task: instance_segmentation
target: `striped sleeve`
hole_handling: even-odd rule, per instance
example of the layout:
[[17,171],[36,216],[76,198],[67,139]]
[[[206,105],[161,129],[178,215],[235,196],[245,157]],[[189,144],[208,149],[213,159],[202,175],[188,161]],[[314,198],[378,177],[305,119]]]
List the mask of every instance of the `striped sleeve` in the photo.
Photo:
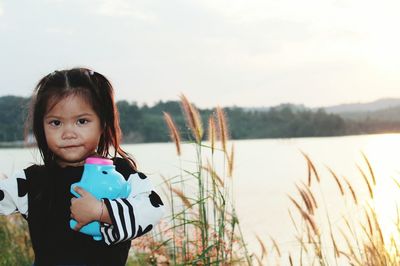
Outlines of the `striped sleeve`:
[[112,223],[111,225],[104,223],[101,224],[101,232],[104,240],[107,245],[115,244],[124,241],[133,239],[139,237],[148,232],[160,221],[165,211],[164,205],[161,199],[154,189],[148,178],[142,173],[130,174],[132,188],[129,197],[110,200],[104,198],[104,202],[109,212]]
[[8,177],[1,175],[0,178],[0,215],[7,215],[18,212],[25,216],[29,215],[28,214],[28,203],[27,188],[25,172],[23,170],[16,172],[12,177]]

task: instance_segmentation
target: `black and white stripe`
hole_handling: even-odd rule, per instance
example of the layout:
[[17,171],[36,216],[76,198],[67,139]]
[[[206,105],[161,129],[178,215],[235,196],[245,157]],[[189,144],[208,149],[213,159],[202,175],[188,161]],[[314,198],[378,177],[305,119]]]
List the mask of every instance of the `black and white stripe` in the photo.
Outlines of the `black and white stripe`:
[[127,239],[131,238],[135,236],[136,229],[136,225],[134,213],[132,205],[131,205],[127,199],[121,199],[121,200],[125,205],[127,208],[127,214],[130,219],[127,222]]
[[108,245],[110,245],[114,242],[115,242],[116,237],[113,235],[113,231],[114,231],[113,225],[109,225],[105,223],[103,223],[100,230],[101,230],[101,234],[103,235],[105,243]]
[[[132,187],[131,193],[128,198],[112,199],[114,200],[104,199],[105,206],[107,207],[112,223],[112,225],[104,228],[106,224],[103,224],[101,231],[106,244],[109,245],[132,239],[139,236],[143,233],[140,229],[153,228],[159,221],[163,215],[164,211],[164,206],[158,195],[154,190],[148,178],[143,178],[144,175],[136,173],[129,177],[133,179],[131,183]],[[154,197],[159,199],[156,205],[154,203]],[[116,236],[112,239],[110,236]]]
[[[125,199],[113,199],[115,200],[104,199],[105,206],[107,207],[112,223],[112,224],[101,223],[101,233],[106,244],[110,245],[135,238],[141,236],[146,230],[154,227],[162,217],[165,208],[161,200],[149,180],[143,173],[136,173],[130,175],[132,187],[129,197]],[[28,197],[26,187],[26,178],[25,171],[22,170],[17,172],[9,178],[0,180],[0,215],[7,215],[15,212],[19,212],[26,217],[28,214]]]

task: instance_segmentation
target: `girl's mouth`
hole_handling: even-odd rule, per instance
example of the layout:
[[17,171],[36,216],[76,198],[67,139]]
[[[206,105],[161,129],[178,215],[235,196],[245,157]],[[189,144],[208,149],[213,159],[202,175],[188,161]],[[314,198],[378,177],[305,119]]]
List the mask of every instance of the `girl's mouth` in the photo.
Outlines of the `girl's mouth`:
[[63,146],[60,148],[65,149],[71,149],[80,147],[80,145],[71,145],[69,146]]

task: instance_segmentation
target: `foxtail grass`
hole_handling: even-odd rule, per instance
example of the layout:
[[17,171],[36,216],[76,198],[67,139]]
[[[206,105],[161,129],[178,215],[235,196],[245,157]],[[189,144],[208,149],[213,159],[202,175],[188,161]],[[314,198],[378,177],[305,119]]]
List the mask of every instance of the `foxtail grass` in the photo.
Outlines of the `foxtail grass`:
[[227,124],[226,120],[226,115],[222,108],[221,107],[217,107],[216,110],[216,114],[218,123],[218,127],[219,139],[221,141],[222,149],[226,154],[227,152],[227,144],[229,137]]
[[[397,207],[397,219],[393,222],[397,230],[389,237],[385,236],[374,202],[375,198],[375,189],[380,180],[366,155],[362,153],[363,165],[356,165],[360,175],[352,178],[338,174],[332,168],[325,166],[329,177],[325,178],[309,155],[301,151],[308,169],[306,179],[296,184],[295,195],[288,195],[290,205],[288,209],[290,219],[295,229],[295,248],[286,253],[281,249],[279,241],[272,237],[266,242],[256,235],[261,251],[259,255],[249,252],[235,208],[235,198],[233,193],[235,157],[235,147],[229,143],[229,130],[227,118],[222,108],[217,108],[208,119],[207,137],[209,142],[204,141],[202,120],[197,108],[182,94],[181,104],[190,135],[189,141],[183,144],[181,138],[182,133],[178,129],[171,115],[164,112],[164,118],[176,150],[179,172],[176,176],[165,178],[167,204],[170,208],[170,215],[151,232],[132,242],[134,255],[130,260],[128,265],[268,265],[266,261],[274,261],[273,265],[328,265],[389,266],[400,265],[400,211]],[[34,260],[25,221],[21,218],[11,217],[0,217],[0,265],[29,265]],[[339,216],[333,216],[325,201],[326,194],[323,189],[330,181],[335,188],[337,208],[344,206]],[[188,168],[182,166],[183,145],[189,145],[195,149],[195,155]],[[400,180],[393,178],[393,187],[400,189]]]
[[[374,192],[376,184],[379,183],[379,177],[375,176],[372,165],[365,154],[361,154],[365,165],[356,165],[360,174],[359,180],[353,178],[351,183],[347,177],[338,175],[331,168],[326,167],[331,177],[330,179],[322,178],[315,164],[307,154],[302,152],[306,162],[308,171],[307,176],[307,183],[302,182],[302,186],[296,185],[298,196],[288,195],[289,199],[295,211],[295,215],[289,208],[289,215],[296,231],[299,251],[295,253],[290,252],[290,265],[340,265],[375,266],[400,265],[400,241],[399,211],[397,217],[397,221],[393,221],[398,231],[392,232],[390,236],[385,237],[378,214],[378,209],[374,205]],[[324,201],[325,194],[321,185],[333,181],[338,188],[336,198],[337,209],[344,205],[340,218],[333,218],[332,213],[326,205]],[[400,190],[399,182],[393,178],[393,185]],[[272,243],[273,248],[278,243]],[[314,178],[318,182],[311,182]]]
[[192,135],[196,141],[196,143],[200,144],[202,140],[203,136],[203,130],[202,121],[200,115],[198,111],[189,101],[186,96],[182,94],[180,97],[181,99],[181,105],[187,124],[190,129],[192,133]]
[[31,265],[34,257],[26,222],[19,214],[15,214],[8,217],[0,217],[0,265]]
[[[195,157],[188,169],[182,167],[182,144],[179,136],[183,135],[177,128],[172,118],[168,113],[164,113],[164,117],[171,136],[171,141],[175,144],[180,167],[180,174],[165,180],[167,186],[169,190],[168,203],[170,207],[170,215],[158,230],[154,231],[151,240],[143,246],[138,246],[134,243],[136,249],[147,248],[147,263],[158,265],[163,263],[177,265],[252,265],[254,256],[248,252],[246,243],[240,227],[240,223],[233,202],[234,197],[232,188],[233,184],[234,156],[235,150],[233,144],[228,151],[228,131],[227,120],[222,108],[217,108],[213,114],[208,118],[208,127],[207,131],[208,142],[204,142],[202,120],[197,110],[184,95],[181,95],[181,107],[190,135],[189,141],[185,144],[193,147],[195,151]],[[218,147],[217,140],[221,141]]]
[[210,116],[208,122],[208,140],[210,144],[211,153],[213,156],[216,146],[215,148],[216,136],[216,129],[215,118],[212,116]]
[[170,133],[170,137],[173,141],[175,144],[177,155],[180,156],[181,154],[181,144],[180,146],[181,140],[180,134],[179,132],[176,125],[171,116],[169,113],[163,112],[164,118],[165,120]]

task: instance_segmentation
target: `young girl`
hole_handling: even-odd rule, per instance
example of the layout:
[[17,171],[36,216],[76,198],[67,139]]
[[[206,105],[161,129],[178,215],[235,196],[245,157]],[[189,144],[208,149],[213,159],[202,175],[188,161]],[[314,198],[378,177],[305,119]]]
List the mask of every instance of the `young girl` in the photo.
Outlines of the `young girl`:
[[[114,100],[112,85],[103,75],[85,68],[77,68],[52,72],[41,79],[36,87],[32,98],[31,119],[33,131],[44,165],[33,165],[0,182],[0,214],[7,215],[18,211],[27,219],[35,258],[35,265],[125,265],[132,240],[150,231],[163,215],[164,207],[161,200],[144,174],[137,171],[135,163],[120,146],[121,136],[118,114]],[[104,199],[100,201],[81,188],[75,189],[82,197],[74,198],[70,191],[70,186],[80,180],[85,159],[90,156],[99,156],[112,159],[117,170],[127,179],[131,177],[133,181],[131,193],[128,198],[124,198],[112,200]],[[96,241],[90,236],[80,233],[79,229],[84,225],[95,220],[100,221],[103,241]],[[75,219],[78,223],[74,230],[70,229],[69,222],[71,218]]]

